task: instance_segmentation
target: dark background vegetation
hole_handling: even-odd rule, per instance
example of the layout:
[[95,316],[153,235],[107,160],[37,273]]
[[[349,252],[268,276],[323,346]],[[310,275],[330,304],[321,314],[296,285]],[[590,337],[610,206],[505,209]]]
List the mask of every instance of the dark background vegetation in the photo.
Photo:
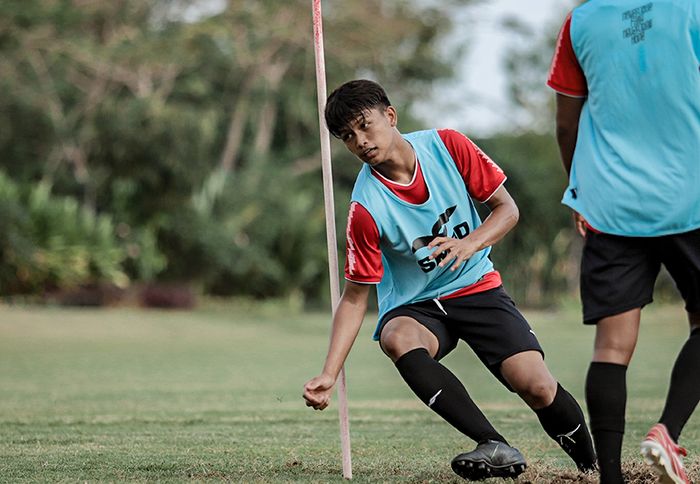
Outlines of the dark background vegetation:
[[[0,0],[0,296],[38,298],[85,288],[109,287],[121,290],[155,284],[204,295],[288,298],[311,306],[329,300],[316,95],[309,0],[230,1],[222,13],[194,20],[185,17],[186,2],[159,0]],[[568,210],[558,203],[565,181],[552,134],[552,95],[543,87],[556,28],[544,40],[511,21],[517,43],[508,58],[513,113],[501,113],[506,118],[525,112],[528,122],[476,142],[509,174],[508,187],[521,208],[521,225],[492,252],[510,290],[524,305],[546,305],[576,291],[578,245],[570,226]],[[430,94],[432,87],[455,76],[442,42],[461,26],[453,24],[454,9],[469,9],[472,1],[410,2],[395,0],[360,0],[351,2],[325,2],[326,61],[330,88],[350,78],[370,77],[383,83],[402,115],[402,131],[431,127],[411,116],[412,107]],[[347,200],[359,165],[338,142],[333,144],[340,260],[343,255]],[[100,292],[98,304],[111,301]]]

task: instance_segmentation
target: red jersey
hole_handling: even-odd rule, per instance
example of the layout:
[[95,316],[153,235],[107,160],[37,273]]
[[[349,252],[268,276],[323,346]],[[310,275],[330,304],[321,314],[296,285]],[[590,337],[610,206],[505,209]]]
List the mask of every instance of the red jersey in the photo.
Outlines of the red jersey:
[[[353,202],[350,207],[347,226],[347,236],[345,274],[347,280],[360,283],[378,284],[383,277],[383,270],[379,234],[375,221],[367,210],[359,203]],[[487,201],[506,180],[504,172],[481,150],[466,136],[454,130],[445,129],[437,131],[464,180],[467,191],[473,199],[483,203]],[[373,170],[372,174],[397,196],[408,203],[419,204],[425,202],[429,196],[420,165],[420,160],[417,160],[413,178],[408,184],[401,184],[390,180]],[[476,283],[441,298],[445,299],[467,295],[495,288],[502,284],[500,275],[496,270],[486,274]]]
[[588,93],[588,87],[586,79],[573,48],[570,35],[571,17],[571,12],[565,20],[558,37],[557,42],[548,77],[547,84],[558,93],[573,97],[586,97]]

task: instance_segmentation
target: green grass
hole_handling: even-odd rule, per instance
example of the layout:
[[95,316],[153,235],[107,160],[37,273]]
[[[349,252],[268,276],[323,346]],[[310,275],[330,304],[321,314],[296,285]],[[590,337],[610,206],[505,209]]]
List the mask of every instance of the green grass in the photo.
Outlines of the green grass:
[[[303,383],[319,371],[328,345],[328,315],[288,313],[283,308],[246,306],[214,306],[193,312],[164,312],[129,309],[95,310],[0,307],[0,482],[156,481],[307,482],[342,481],[336,403],[322,413],[305,408],[300,394]],[[456,454],[474,445],[430,412],[406,388],[393,366],[369,338],[375,322],[370,315],[347,364],[355,482],[459,482],[449,469],[449,460]],[[652,306],[644,311],[641,337],[628,379],[627,431],[624,452],[628,470],[638,483],[648,478],[638,464],[637,444],[661,412],[671,366],[688,330],[681,307]],[[458,374],[500,432],[523,451],[531,465],[519,482],[571,482],[577,478],[568,461],[541,429],[534,414],[518,398],[503,389],[463,344],[444,361]],[[583,381],[591,351],[593,330],[579,324],[576,307],[556,312],[526,312],[547,353],[547,363],[561,382],[582,402]],[[698,477],[699,430],[697,417],[691,418],[681,442],[691,449],[691,477]]]

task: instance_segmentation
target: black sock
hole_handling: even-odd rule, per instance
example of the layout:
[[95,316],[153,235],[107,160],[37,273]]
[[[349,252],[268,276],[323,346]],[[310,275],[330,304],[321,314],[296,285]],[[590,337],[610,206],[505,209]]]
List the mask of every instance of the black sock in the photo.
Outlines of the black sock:
[[417,396],[434,411],[454,427],[467,436],[477,442],[482,442],[489,439],[507,443],[505,439],[497,432],[472,400],[459,380],[447,368],[432,358],[424,348],[419,348],[410,351],[402,356],[396,361],[395,365],[402,377]]
[[554,400],[549,406],[542,409],[534,410],[545,432],[560,445],[565,452],[570,456],[580,470],[585,471],[590,471],[595,469],[596,458],[591,439],[582,410],[577,402],[559,383]]
[[691,334],[678,355],[672,371],[670,385],[664,409],[660,420],[667,428],[671,437],[678,442],[681,431],[700,399],[700,329],[696,329]]
[[597,453],[601,484],[616,484],[624,482],[622,477],[621,466],[621,452],[625,423],[626,391],[626,366],[612,363],[592,362],[589,368],[586,383],[586,398],[590,419],[590,425]]

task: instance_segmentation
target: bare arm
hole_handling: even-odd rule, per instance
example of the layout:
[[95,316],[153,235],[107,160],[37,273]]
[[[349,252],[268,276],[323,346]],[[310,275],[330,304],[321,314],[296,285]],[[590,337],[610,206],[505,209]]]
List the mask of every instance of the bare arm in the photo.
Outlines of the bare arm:
[[[556,99],[557,108],[556,121],[556,135],[562,161],[568,177],[570,174],[575,147],[577,139],[579,119],[585,98],[578,98],[557,94]],[[585,236],[586,232],[586,223],[584,218],[579,213],[575,212],[573,214],[574,223],[577,231],[581,236]]]
[[323,368],[322,373],[308,381],[304,386],[303,396],[306,401],[306,405],[318,410],[323,410],[329,405],[331,393],[343,365],[350,351],[360,329],[367,307],[369,292],[373,286],[369,284],[362,284],[346,281],[342,296],[334,314],[329,348]]
[[516,204],[504,186],[500,186],[486,203],[491,212],[480,226],[463,239],[457,239],[450,237],[437,237],[428,245],[428,249],[435,249],[431,255],[433,259],[443,252],[448,251],[447,255],[438,266],[443,267],[455,259],[455,261],[450,270],[456,270],[462,262],[466,261],[475,253],[498,242],[516,225],[519,218],[519,211]]
[[568,177],[571,169],[573,156],[576,144],[578,131],[578,127],[580,115],[585,99],[567,96],[557,93],[556,98],[556,104],[557,108],[556,117],[556,136],[559,147],[562,162]]

